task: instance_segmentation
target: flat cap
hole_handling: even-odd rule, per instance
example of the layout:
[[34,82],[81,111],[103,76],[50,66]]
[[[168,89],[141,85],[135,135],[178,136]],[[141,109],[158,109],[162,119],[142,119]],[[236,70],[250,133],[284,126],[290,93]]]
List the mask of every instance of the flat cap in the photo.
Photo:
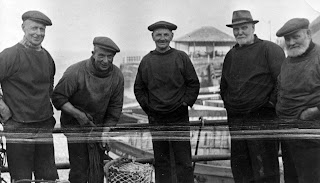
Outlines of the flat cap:
[[24,21],[29,19],[43,24],[46,26],[51,26],[52,24],[51,20],[44,14],[42,12],[33,10],[32,11],[28,11],[23,14],[22,16],[22,20]]
[[304,18],[293,18],[288,21],[277,31],[276,36],[280,37],[288,35],[293,33],[301,29],[308,29],[309,25],[309,20]]
[[97,46],[101,48],[115,52],[115,53],[120,52],[120,49],[119,48],[110,38],[106,37],[95,37],[93,41],[93,45],[96,46]]
[[149,26],[148,25],[148,30],[150,31],[154,31],[155,29],[162,28],[166,28],[170,30],[170,31],[178,29],[177,28],[177,26],[176,25],[169,22],[163,21],[159,21],[155,23]]

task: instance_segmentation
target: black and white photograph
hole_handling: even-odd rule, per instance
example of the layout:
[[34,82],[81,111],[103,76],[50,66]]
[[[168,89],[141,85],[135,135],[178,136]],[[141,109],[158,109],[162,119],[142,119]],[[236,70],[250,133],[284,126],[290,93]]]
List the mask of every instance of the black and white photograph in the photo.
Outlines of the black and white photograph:
[[50,183],[320,183],[320,1],[316,0],[167,0],[0,0],[0,183],[29,183],[33,182]]

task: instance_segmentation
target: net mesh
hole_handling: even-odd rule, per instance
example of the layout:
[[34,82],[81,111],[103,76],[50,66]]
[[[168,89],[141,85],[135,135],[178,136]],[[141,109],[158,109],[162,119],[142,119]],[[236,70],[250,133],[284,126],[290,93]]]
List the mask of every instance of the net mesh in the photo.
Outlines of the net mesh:
[[144,164],[136,162],[134,162],[131,160],[122,158],[117,160],[116,160],[106,164],[105,168],[106,178],[108,183],[151,183],[152,181],[152,174],[153,170],[152,166],[148,164]]

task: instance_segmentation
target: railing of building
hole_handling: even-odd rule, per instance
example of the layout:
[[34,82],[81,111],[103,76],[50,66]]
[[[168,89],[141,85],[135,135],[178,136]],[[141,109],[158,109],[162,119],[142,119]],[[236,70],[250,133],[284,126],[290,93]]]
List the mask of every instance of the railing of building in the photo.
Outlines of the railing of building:
[[126,56],[124,57],[123,58],[123,62],[124,64],[129,63],[140,63],[140,62],[142,58],[142,56]]

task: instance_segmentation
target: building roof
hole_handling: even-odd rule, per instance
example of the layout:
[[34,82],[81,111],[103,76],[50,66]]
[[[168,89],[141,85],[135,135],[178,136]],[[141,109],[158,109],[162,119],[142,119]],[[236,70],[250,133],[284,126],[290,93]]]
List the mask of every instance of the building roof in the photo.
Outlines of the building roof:
[[235,38],[219,30],[214,27],[210,26],[206,26],[198,29],[181,37],[174,40],[176,42],[235,42]]
[[312,40],[315,44],[316,43],[320,45],[320,30],[318,31],[314,34],[312,36]]
[[315,20],[311,22],[309,27],[313,34],[314,33],[315,33],[319,31],[320,29],[320,16],[318,16]]
[[313,42],[314,42],[320,45],[320,16],[318,16],[315,20],[311,22],[310,27],[312,34],[312,38]]

